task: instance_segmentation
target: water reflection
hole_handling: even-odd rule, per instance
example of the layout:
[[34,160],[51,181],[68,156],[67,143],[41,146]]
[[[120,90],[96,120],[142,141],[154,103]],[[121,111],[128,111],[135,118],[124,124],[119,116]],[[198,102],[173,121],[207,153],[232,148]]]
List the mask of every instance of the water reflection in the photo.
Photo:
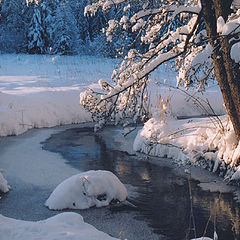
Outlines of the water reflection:
[[[175,175],[171,168],[164,166],[155,165],[149,162],[139,161],[134,157],[122,152],[109,150],[103,141],[99,137],[94,135],[91,129],[71,129],[54,135],[44,143],[43,148],[52,151],[61,153],[65,159],[67,159],[69,164],[81,170],[91,170],[103,169],[111,171],[117,175],[122,182],[133,185],[138,188],[138,195],[130,200],[137,206],[138,215],[138,219],[148,221],[154,232],[161,234],[166,235],[171,239],[186,239],[186,235],[189,230],[190,201],[188,183],[188,179]],[[210,215],[212,216],[208,227],[206,236],[213,236],[214,224],[214,216],[216,216],[216,227],[220,239],[240,239],[239,230],[239,206],[233,199],[232,194],[222,194],[206,192],[202,191],[198,186],[196,181],[191,181],[191,185],[193,197],[193,211],[196,223],[197,236],[202,236]],[[190,231],[190,237],[194,236],[193,231]]]

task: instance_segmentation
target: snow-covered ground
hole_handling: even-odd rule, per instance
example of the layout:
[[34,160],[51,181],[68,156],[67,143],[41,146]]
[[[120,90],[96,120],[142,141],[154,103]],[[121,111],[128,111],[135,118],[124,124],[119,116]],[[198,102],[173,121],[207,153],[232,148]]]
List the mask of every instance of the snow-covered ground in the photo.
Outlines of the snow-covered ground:
[[117,238],[111,237],[105,233],[99,231],[91,225],[84,222],[82,216],[76,213],[66,212],[57,215],[48,219],[36,222],[31,222],[23,221],[5,217],[0,214],[0,230],[1,240],[26,240],[43,239],[52,240],[56,239],[61,240],[98,240],[113,240]]
[[[99,79],[103,79],[110,80],[112,71],[118,62],[115,60],[96,57],[80,56],[52,56],[30,55],[0,55],[0,136],[17,135],[22,133],[32,128],[51,127],[59,125],[85,122],[91,121],[91,117],[83,108],[79,103],[79,93],[91,86],[97,87],[97,83]],[[170,95],[172,108],[173,112],[178,116],[193,116],[206,115],[207,111],[212,113],[207,105],[205,111],[198,106],[193,98],[178,90],[167,87],[161,84],[158,88],[154,83],[160,80],[163,84],[165,82],[170,86],[175,86],[175,78],[176,74],[168,70],[166,70],[164,66],[152,74],[152,86],[149,90],[151,98],[151,107],[153,112],[157,111],[159,96],[166,98]],[[217,114],[221,114],[225,113],[221,96],[215,86],[203,95],[199,94],[198,97],[208,99]]]
[[[0,55],[0,136],[18,135],[32,128],[50,127],[67,124],[87,122],[91,121],[91,117],[79,103],[79,93],[83,91],[89,86],[97,87],[98,79],[105,79],[109,80],[116,61],[109,59],[81,56],[48,56],[26,55]],[[198,132],[187,132],[198,136],[198,138],[185,138],[174,135],[173,142],[168,142],[162,133],[173,136],[171,131],[182,133],[181,127],[193,129],[197,126],[211,125],[206,121],[176,120],[176,117],[186,117],[225,113],[222,98],[216,86],[212,87],[207,93],[195,95],[192,91],[190,95],[182,91],[168,86],[175,86],[175,73],[167,72],[163,67],[152,74],[152,82],[149,90],[151,98],[151,109],[154,117],[159,116],[145,124],[135,141],[135,150],[149,152],[146,143],[151,143],[152,140],[163,143],[160,148],[165,150],[151,150],[153,155],[161,155],[178,158],[182,161],[186,159],[186,154],[178,149],[187,150],[186,146],[198,154],[194,146],[208,146],[203,149],[198,149],[212,164],[212,170],[219,169],[219,162],[220,154],[213,152],[217,148],[216,143],[211,150],[208,145],[204,145],[204,141],[210,143],[207,137],[211,136],[215,142],[214,134],[218,135],[216,131],[211,133],[207,130]],[[29,234],[35,233],[40,234],[50,231],[48,240],[58,236],[59,232],[51,232],[50,230],[56,228],[66,238],[66,233],[74,233],[66,239],[81,239],[78,231],[75,227],[76,223],[72,221],[73,227],[68,229],[63,224],[70,215],[62,215],[59,217],[35,223],[18,221],[1,216],[0,235],[6,234],[4,239],[9,240],[19,235],[23,240],[29,237],[25,235],[26,229],[30,229]],[[163,123],[159,104],[162,99],[166,99],[170,97],[170,105],[174,116],[173,120]],[[44,168],[40,169],[36,167],[35,171],[26,171],[23,181],[27,181],[28,177],[32,179],[41,185],[45,182],[44,175]],[[13,162],[7,162],[10,156],[1,159],[2,168],[6,166],[17,176],[20,170]],[[54,168],[51,184],[59,182],[59,175],[62,181],[63,176],[54,170],[61,169],[61,165],[58,169],[55,164],[62,164],[55,161]],[[15,147],[19,149],[28,149],[33,152],[31,142],[26,141],[22,146],[19,142]],[[36,161],[43,161],[42,167],[51,165],[45,158],[45,152],[36,157]],[[229,143],[224,147],[228,155],[225,159],[229,159],[231,151]],[[77,172],[69,168],[66,174],[68,178]],[[237,170],[228,176],[238,178],[240,174]],[[231,133],[224,139],[234,143]],[[17,165],[22,168],[26,168],[29,158],[26,157],[24,166]],[[1,181],[6,189],[7,184],[1,174]],[[153,83],[161,78],[163,84],[157,85]],[[72,215],[73,219],[79,222],[80,216]],[[82,229],[89,229],[82,221]],[[86,234],[82,239],[86,239],[90,231],[86,230]],[[105,235],[102,239],[113,239]],[[9,239],[8,231],[13,234]],[[175,142],[176,138],[183,139]],[[15,152],[13,148],[12,153],[14,157]],[[194,155],[193,160],[195,161],[197,156]],[[184,146],[179,144],[184,142]],[[164,149],[167,145],[168,150]],[[236,160],[238,156],[236,152]]]
[[111,72],[114,67],[115,62],[111,59],[83,56],[51,56],[29,55],[0,55],[0,136],[17,135],[22,133],[32,128],[51,127],[59,125],[85,122],[91,120],[90,115],[79,105],[79,93],[88,86],[95,83],[101,78],[110,79]]
[[223,176],[225,181],[239,183],[240,177],[240,167],[238,162],[240,154],[239,151],[240,145],[237,141],[234,134],[233,127],[228,117],[212,117],[210,118],[178,120],[172,116],[166,116],[165,113],[160,113],[160,115],[156,115],[144,124],[144,127],[139,131],[134,143],[134,150],[143,152],[150,155],[154,156],[171,158],[184,165],[191,163],[217,173],[221,176]]

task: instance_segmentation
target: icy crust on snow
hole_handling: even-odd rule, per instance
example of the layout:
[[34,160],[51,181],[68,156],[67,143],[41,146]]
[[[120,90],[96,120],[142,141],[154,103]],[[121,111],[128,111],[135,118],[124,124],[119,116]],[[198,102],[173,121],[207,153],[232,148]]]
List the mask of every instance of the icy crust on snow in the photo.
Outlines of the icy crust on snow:
[[10,190],[10,186],[9,186],[7,181],[3,176],[1,172],[0,173],[0,192],[6,193],[7,192]]
[[55,240],[55,239],[62,240],[113,240],[117,238],[111,237],[105,233],[101,232],[91,225],[84,222],[82,217],[80,214],[69,212],[65,212],[67,213],[62,213],[48,219],[36,222],[17,220],[0,215],[0,232],[1,240],[32,240],[36,239]]
[[112,173],[108,171],[101,171],[103,170],[94,171],[92,170],[75,175],[67,179],[57,186],[45,203],[45,205],[51,209],[56,210],[67,209],[65,208],[74,209],[86,209],[94,206],[98,207],[107,206],[113,200],[124,201],[127,197],[127,191],[125,187],[116,176]]
[[190,162],[195,165],[203,167],[224,177],[227,182],[234,182],[238,184],[240,180],[240,167],[238,161],[240,154],[240,144],[236,141],[232,125],[228,118],[224,117],[216,119],[205,119],[177,120],[170,117],[162,120],[160,117],[155,117],[145,123],[143,129],[138,132],[133,145],[135,151],[143,152],[154,156],[171,158],[180,163],[186,164],[186,163]]

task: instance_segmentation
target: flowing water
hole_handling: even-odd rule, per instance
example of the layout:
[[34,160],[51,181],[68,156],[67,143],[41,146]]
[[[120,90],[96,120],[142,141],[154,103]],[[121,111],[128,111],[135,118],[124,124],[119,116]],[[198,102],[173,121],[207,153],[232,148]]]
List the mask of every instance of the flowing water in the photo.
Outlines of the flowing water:
[[[66,160],[66,164],[77,171],[98,170],[108,170],[116,174],[127,187],[130,193],[129,200],[130,204],[125,204],[117,206],[113,205],[105,208],[92,208],[87,210],[75,211],[82,215],[85,220],[99,229],[122,239],[141,240],[170,239],[174,240],[189,239],[195,236],[191,216],[191,205],[190,196],[192,196],[193,205],[192,210],[195,222],[197,237],[202,236],[204,232],[210,215],[211,217],[206,232],[206,236],[212,237],[215,225],[220,240],[235,240],[240,239],[240,219],[239,204],[234,201],[232,193],[212,193],[207,191],[203,191],[198,185],[198,181],[187,178],[185,175],[177,174],[174,168],[164,163],[170,161],[167,159],[161,159],[162,164],[157,164],[153,161],[144,159],[144,157],[130,155],[124,152],[109,149],[103,138],[93,133],[92,128],[75,128],[59,131],[53,134],[46,140],[41,145],[44,150],[60,154]],[[14,188],[7,194],[2,196],[0,203],[0,213],[6,216],[27,220],[39,220],[49,217],[58,213],[60,211],[51,211],[42,205],[53,189],[50,187],[37,186],[26,182],[24,177],[20,180],[14,176],[8,178]],[[50,174],[54,175],[54,170],[49,170],[45,175],[46,181],[50,181]],[[18,141],[25,141],[24,139],[30,137],[27,135],[24,137],[12,137]],[[55,171],[66,172],[64,166],[59,165]],[[43,171],[43,167],[39,167],[39,171]],[[1,160],[2,152],[0,152],[0,164]],[[45,130],[33,130],[36,132]],[[29,167],[27,171],[32,171]]]
[[44,144],[44,149],[61,153],[64,158],[67,159],[69,164],[80,170],[95,170],[102,169],[111,171],[118,176],[123,183],[132,185],[137,188],[137,196],[130,198],[130,201],[136,206],[137,218],[141,220],[147,220],[155,233],[166,235],[170,239],[185,239],[188,232],[192,238],[195,231],[189,230],[189,226],[193,227],[192,221],[190,221],[190,202],[189,183],[191,188],[193,203],[193,215],[195,220],[197,237],[203,235],[207,223],[210,215],[212,216],[209,223],[206,236],[213,236],[214,226],[215,224],[220,239],[240,239],[239,230],[240,218],[239,205],[233,199],[231,194],[226,194],[212,193],[202,190],[197,186],[198,182],[176,175],[172,168],[165,166],[161,166],[154,164],[149,161],[139,161],[136,156],[130,156],[126,153],[108,149],[104,141],[98,136],[94,134],[89,127],[84,129],[71,129],[52,136]]

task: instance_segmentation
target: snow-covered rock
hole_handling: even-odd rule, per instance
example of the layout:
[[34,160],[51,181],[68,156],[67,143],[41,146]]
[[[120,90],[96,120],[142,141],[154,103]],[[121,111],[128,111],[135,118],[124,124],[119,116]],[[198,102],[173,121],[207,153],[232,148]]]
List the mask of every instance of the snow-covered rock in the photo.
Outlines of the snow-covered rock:
[[17,220],[0,215],[0,232],[1,240],[38,240],[36,239],[52,240],[56,239],[61,240],[112,240],[117,239],[112,237],[111,237],[105,233],[99,231],[91,225],[84,222],[82,216],[76,213],[66,212],[67,213],[62,213],[48,219],[36,222],[25,221]]
[[0,191],[5,193],[9,191],[10,190],[10,186],[9,186],[7,181],[3,176],[1,172],[0,173]]
[[46,206],[51,209],[57,210],[69,208],[70,209],[85,209],[89,208],[93,206],[99,207],[106,206],[113,200],[117,200],[122,201],[126,200],[127,196],[127,191],[125,187],[116,176],[112,173],[108,171],[101,171],[103,170],[94,171],[92,170],[75,175],[67,179],[57,186],[45,203]]

